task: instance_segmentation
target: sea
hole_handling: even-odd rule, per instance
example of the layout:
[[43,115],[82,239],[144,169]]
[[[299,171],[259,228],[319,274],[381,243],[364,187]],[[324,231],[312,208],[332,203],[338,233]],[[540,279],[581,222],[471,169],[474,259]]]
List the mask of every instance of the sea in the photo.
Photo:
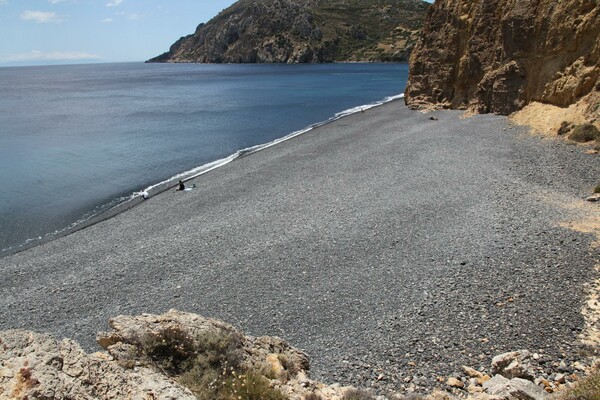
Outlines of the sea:
[[144,190],[152,195],[182,179],[201,174],[235,160],[239,156],[273,145],[336,119],[401,97],[408,77],[408,64],[380,64],[366,63],[302,65],[258,64],[226,65],[118,63],[110,64],[0,68],[0,258],[62,234],[139,197]]

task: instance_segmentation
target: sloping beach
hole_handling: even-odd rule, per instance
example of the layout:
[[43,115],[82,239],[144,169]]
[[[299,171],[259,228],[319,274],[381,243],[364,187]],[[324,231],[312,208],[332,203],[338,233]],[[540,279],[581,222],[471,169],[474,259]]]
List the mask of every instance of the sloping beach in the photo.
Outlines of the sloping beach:
[[599,253],[592,245],[595,236],[567,228],[568,222],[583,220],[598,213],[597,206],[581,201],[598,182],[600,163],[580,147],[527,135],[526,129],[515,127],[504,117],[483,114],[462,120],[458,111],[442,111],[426,114],[410,111],[397,101],[339,120],[226,165],[190,181],[198,186],[189,192],[167,191],[101,223],[23,252],[0,259],[0,329],[23,328],[74,339],[93,350],[95,333],[106,328],[107,318],[121,314],[158,313],[173,308],[222,319],[253,335],[277,335],[309,353],[314,376],[326,381],[374,387],[380,391],[400,389],[407,379],[418,386],[433,386],[438,375],[450,375],[464,364],[484,369],[494,354],[524,348],[570,363],[581,349],[577,338],[585,328],[581,309],[585,301],[584,284],[592,280]]

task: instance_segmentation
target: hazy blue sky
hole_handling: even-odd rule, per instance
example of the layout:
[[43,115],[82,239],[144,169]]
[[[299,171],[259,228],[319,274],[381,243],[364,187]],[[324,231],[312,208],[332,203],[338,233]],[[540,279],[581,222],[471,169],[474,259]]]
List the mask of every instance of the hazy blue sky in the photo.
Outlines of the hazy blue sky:
[[64,63],[142,61],[167,51],[170,45],[180,37],[194,32],[197,25],[210,19],[223,9],[233,4],[236,0],[0,0],[0,66]]

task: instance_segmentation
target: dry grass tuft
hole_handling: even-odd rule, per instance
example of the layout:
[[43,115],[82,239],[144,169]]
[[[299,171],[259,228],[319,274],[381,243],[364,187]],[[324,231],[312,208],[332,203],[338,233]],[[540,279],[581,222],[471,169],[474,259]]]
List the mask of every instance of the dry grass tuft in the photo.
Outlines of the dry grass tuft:
[[572,387],[564,389],[558,392],[549,399],[554,400],[600,400],[600,372],[596,371],[596,372],[585,378],[579,381]]
[[585,143],[590,142],[596,140],[600,140],[600,131],[594,125],[590,124],[581,124],[575,126],[572,131],[568,136],[568,139],[580,143]]

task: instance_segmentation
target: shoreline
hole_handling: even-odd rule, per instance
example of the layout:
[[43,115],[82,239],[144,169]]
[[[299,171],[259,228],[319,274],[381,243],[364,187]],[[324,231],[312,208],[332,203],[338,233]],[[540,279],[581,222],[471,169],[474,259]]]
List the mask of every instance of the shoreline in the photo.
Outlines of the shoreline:
[[143,202],[142,193],[146,192],[152,197],[176,187],[178,179],[186,182],[199,177],[217,168],[221,167],[239,159],[284,142],[315,129],[356,113],[363,112],[372,108],[381,106],[404,98],[404,93],[388,96],[381,100],[338,112],[327,120],[315,123],[297,131],[292,132],[270,142],[256,145],[239,150],[228,156],[193,168],[175,175],[162,181],[155,183],[140,191],[135,191],[130,195],[111,199],[106,203],[95,206],[103,208],[108,204],[115,202],[116,204],[101,212],[74,222],[67,226],[56,231],[47,233],[39,238],[30,238],[20,245],[14,245],[0,251],[0,259],[11,255],[16,254],[71,234],[111,218],[136,206]]
[[96,347],[90,339],[106,327],[106,319],[121,314],[157,313],[174,308],[224,320],[250,334],[279,336],[309,353],[316,379],[372,388],[379,393],[406,388],[406,377],[419,391],[440,375],[449,376],[468,360],[487,366],[492,355],[523,348],[569,364],[582,348],[576,339],[585,322],[579,311],[586,300],[582,288],[591,279],[598,250],[590,251],[593,236],[561,227],[559,223],[580,217],[579,210],[560,207],[555,199],[579,200],[600,169],[594,159],[566,145],[531,137],[503,117],[484,115],[462,120],[458,111],[438,111],[425,115],[409,110],[398,101],[321,126],[280,146],[263,150],[260,157],[243,157],[193,181],[198,188],[186,193],[168,191],[87,229],[0,260],[5,278],[0,286],[1,329],[26,328],[76,340],[89,350]]

